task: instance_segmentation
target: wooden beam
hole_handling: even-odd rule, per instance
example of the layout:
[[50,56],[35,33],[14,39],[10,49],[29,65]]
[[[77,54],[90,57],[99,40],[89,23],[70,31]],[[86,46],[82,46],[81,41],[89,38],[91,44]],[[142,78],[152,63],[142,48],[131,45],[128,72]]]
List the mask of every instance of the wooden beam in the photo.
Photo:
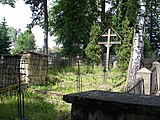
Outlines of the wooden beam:
[[116,41],[114,42],[110,42],[110,44],[121,44],[121,42]]
[[[0,94],[5,92],[8,91],[12,90],[19,87],[19,83],[15,83],[13,84],[1,87],[0,88]],[[21,86],[24,86],[25,85],[24,81],[21,81]]]
[[106,69],[108,73],[109,67],[109,60],[110,46],[110,37],[111,39],[110,34],[111,36],[110,32],[111,34],[111,29],[108,29],[108,36],[107,47],[106,60]]
[[[111,46],[113,44],[121,44],[121,42],[116,41],[114,42],[110,42]],[[108,42],[98,42],[99,45],[107,45]]]
[[[110,37],[116,37],[118,35],[114,34],[111,34]],[[108,35],[106,34],[104,34],[100,37],[108,37]]]

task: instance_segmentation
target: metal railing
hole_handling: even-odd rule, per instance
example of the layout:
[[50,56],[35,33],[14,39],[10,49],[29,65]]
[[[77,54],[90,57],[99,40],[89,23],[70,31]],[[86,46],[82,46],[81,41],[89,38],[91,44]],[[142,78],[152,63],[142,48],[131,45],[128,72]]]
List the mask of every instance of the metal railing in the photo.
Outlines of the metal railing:
[[144,80],[142,78],[138,78],[137,81],[133,87],[128,90],[127,89],[127,93],[133,93],[144,94]]
[[17,108],[18,116],[20,119],[25,118],[24,115],[24,94],[22,88],[21,74],[20,70],[21,70],[20,66],[20,62],[21,56],[17,55],[13,56],[14,55],[0,55],[1,56],[0,59],[0,94],[3,93],[4,93],[13,89],[18,89],[17,94]]

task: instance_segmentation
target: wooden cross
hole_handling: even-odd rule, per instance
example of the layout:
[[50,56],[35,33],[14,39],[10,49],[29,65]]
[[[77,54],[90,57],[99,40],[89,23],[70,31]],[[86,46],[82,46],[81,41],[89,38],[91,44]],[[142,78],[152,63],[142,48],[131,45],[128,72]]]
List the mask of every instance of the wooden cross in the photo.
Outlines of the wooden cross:
[[[109,27],[108,32],[108,34],[106,34],[104,33],[108,30],[106,29],[102,34],[101,37],[105,37],[103,38],[107,37],[108,39],[108,41],[106,42],[98,42],[99,45],[105,45],[103,46],[107,47],[106,61],[106,67],[105,65],[107,72],[109,69],[109,55],[110,47],[115,44],[121,44],[121,41],[114,41],[114,42],[110,40],[112,36],[113,37],[114,37],[118,36],[121,40],[122,38],[120,36],[114,29],[110,28]],[[111,34],[111,30],[114,31],[114,34]]]

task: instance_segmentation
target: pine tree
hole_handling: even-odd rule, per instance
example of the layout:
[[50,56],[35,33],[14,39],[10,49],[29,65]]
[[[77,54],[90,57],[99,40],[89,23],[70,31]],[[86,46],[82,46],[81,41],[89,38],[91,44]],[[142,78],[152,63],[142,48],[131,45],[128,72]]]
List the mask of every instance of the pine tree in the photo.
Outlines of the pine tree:
[[97,41],[99,36],[98,36],[100,32],[99,26],[98,28],[97,25],[96,26],[95,22],[91,28],[90,37],[89,39],[90,41],[85,50],[86,55],[87,59],[87,63],[90,65],[94,66],[94,65],[99,63],[100,59],[100,46],[98,45],[98,41]]
[[160,4],[159,0],[150,0],[148,3],[147,9],[148,8],[147,20],[145,26],[145,31],[148,36],[146,38],[150,41],[152,48],[152,50],[160,49],[160,45],[159,47],[160,41],[160,33],[159,35],[160,29],[160,18],[159,14],[160,10]]
[[10,44],[11,44],[8,34],[8,29],[6,24],[5,17],[0,25],[0,54],[10,54]]

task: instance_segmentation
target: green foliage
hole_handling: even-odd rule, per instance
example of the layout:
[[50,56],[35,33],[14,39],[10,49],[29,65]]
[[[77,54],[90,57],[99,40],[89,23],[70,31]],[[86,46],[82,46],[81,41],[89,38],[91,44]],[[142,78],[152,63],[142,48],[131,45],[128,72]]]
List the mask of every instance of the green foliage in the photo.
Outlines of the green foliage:
[[[69,112],[70,106],[61,102],[62,100],[62,98],[61,97],[47,96],[33,93],[28,90],[26,90],[24,91],[25,99],[24,97],[25,109],[25,115],[26,119],[31,120],[54,120],[59,119],[59,117]],[[3,120],[20,120],[18,119],[17,106],[17,98],[16,94],[12,95],[6,95],[0,94],[0,97],[3,97],[3,101],[0,100],[0,110],[1,108],[0,115],[0,119]],[[60,101],[60,103],[56,102],[58,103],[54,102],[57,101],[55,100]]]
[[53,34],[58,37],[56,41],[57,43],[62,45],[62,53],[67,56],[71,59],[79,54],[80,56],[84,57],[84,50],[86,47],[88,43],[89,39],[89,35],[90,29],[93,23],[93,21],[96,21],[97,17],[97,0],[91,0],[93,1],[87,0],[58,0],[50,10],[49,13],[50,13],[49,16],[50,32],[53,36]]
[[0,50],[0,54],[10,54],[10,44],[11,44],[8,34],[8,29],[6,24],[5,17],[0,25],[0,47],[1,45]]
[[98,36],[100,32],[100,30],[99,26],[98,26],[94,23],[92,27],[91,26],[90,38],[89,39],[90,41],[85,50],[86,55],[87,59],[87,64],[94,66],[94,65],[99,63],[100,59],[100,51],[99,53],[100,49],[100,45],[99,47],[97,40],[99,36]]
[[130,21],[129,26],[129,27],[133,27],[135,24],[135,22],[136,18],[135,20],[137,13],[138,3],[137,2],[139,1],[135,0],[128,0],[128,2],[126,4],[127,9],[126,14],[127,15],[123,18],[127,19],[126,18]]
[[[31,86],[25,90],[24,91],[24,95],[25,117],[29,120],[58,120],[63,116],[67,114],[71,111],[71,106],[63,101],[62,96],[64,94],[74,93],[77,92],[77,75],[74,71],[73,73],[73,68],[66,67],[68,68],[58,70],[58,69],[49,70],[49,76],[53,76],[50,82],[56,82],[54,84],[50,83],[44,86],[40,85],[42,86],[35,85],[37,86]],[[124,76],[122,76],[122,72],[119,70],[111,70],[105,82],[105,84],[103,80],[103,68],[101,67],[97,67],[94,69],[94,73],[90,74],[86,74],[85,71],[86,71],[86,66],[81,66],[81,76],[80,77],[82,81],[82,91],[95,90],[104,90],[108,89],[113,85],[117,84],[119,81],[124,80]],[[17,110],[17,94],[13,92],[12,96],[11,94],[0,94],[0,119],[5,120],[16,120],[18,119]],[[36,91],[42,91],[42,93],[40,92],[36,93]],[[77,66],[76,65],[75,68],[75,72],[77,68]],[[59,80],[55,81],[55,77]]]
[[42,25],[42,22],[44,22],[44,18],[43,20],[44,16],[43,18],[44,12],[44,6],[43,6],[45,1],[47,0],[24,0],[26,4],[28,4],[29,5],[32,12],[32,18],[33,20],[31,24],[30,23],[28,27],[33,27],[35,25]]
[[11,6],[11,7],[15,7],[15,0],[0,0],[0,3],[5,4],[7,4]]
[[137,0],[111,0],[111,1],[109,0],[107,1],[111,4],[111,8],[106,12],[106,26],[109,26],[114,28],[115,29],[120,30],[122,26],[122,21],[123,21],[127,18],[130,22],[129,26],[132,27],[134,26],[136,16],[137,4]]
[[123,36],[122,44],[120,46],[116,47],[116,54],[118,58],[118,67],[122,70],[127,70],[130,58],[131,52],[132,41],[133,35],[133,29],[132,27],[128,27],[129,23],[129,22],[130,21],[126,20],[122,22],[122,28],[120,34],[122,36]]
[[118,46],[114,46],[114,51],[112,52],[115,52],[117,57],[118,57],[118,67],[122,70],[127,70],[130,58],[131,53],[131,49],[133,37],[133,29],[135,25],[135,20],[137,12],[138,5],[137,4],[137,0],[120,0],[116,1],[115,0],[111,1],[112,6],[109,12],[111,14],[108,14],[113,16],[108,18],[111,18],[107,21],[112,21],[108,24],[111,26],[116,30],[117,30],[119,34],[120,34],[123,39],[122,40],[122,44]]
[[[80,67],[80,80],[82,80],[82,91],[95,90],[105,90],[110,88],[101,87],[104,85],[104,86],[107,85],[111,87],[120,82],[124,80],[126,75],[125,76],[124,72],[119,69],[111,69],[106,79],[104,81],[103,71],[103,67],[94,67],[90,73],[88,73],[88,66],[85,65]],[[64,70],[60,70],[56,72],[56,74],[54,74],[55,72],[55,70],[49,70],[49,78],[51,78],[50,81],[48,81],[47,85],[43,86],[32,86],[32,88],[40,90],[54,91],[55,92],[67,94],[68,93],[73,93],[77,92],[77,77],[78,79],[77,72],[77,65],[76,67],[75,65],[74,70],[75,71],[69,72],[72,68],[73,71],[73,67],[71,68],[68,67]]]
[[148,14],[146,16],[145,33],[149,35],[148,38],[151,44],[152,48],[152,50],[160,49],[160,45],[159,47],[160,41],[160,28],[159,30],[160,26],[160,18],[159,14],[160,10],[160,4],[159,0],[150,0],[148,1],[147,10]]
[[32,19],[33,19],[31,23],[28,26],[28,28],[32,28],[34,25],[38,25],[42,26],[42,27],[44,30],[44,39],[43,54],[49,55],[48,54],[48,11],[47,0],[24,0],[26,4],[29,4],[30,6],[30,8],[32,12]]
[[[15,28],[11,27],[8,27],[8,35],[10,40],[12,44],[12,45],[16,45],[15,44],[17,40],[17,35],[19,31],[18,32]],[[19,28],[19,30],[20,30],[20,29]]]
[[15,49],[13,49],[13,53],[19,53],[23,51],[33,52],[36,48],[35,40],[36,42],[35,37],[34,35],[30,29],[27,30],[23,32],[25,33],[21,33],[18,37],[17,44]]
[[152,46],[150,42],[145,35],[144,40],[144,58],[147,58],[150,53],[152,52]]
[[126,73],[120,69],[111,69],[109,73],[108,72],[107,83],[108,83],[114,86],[119,82],[125,79]]

